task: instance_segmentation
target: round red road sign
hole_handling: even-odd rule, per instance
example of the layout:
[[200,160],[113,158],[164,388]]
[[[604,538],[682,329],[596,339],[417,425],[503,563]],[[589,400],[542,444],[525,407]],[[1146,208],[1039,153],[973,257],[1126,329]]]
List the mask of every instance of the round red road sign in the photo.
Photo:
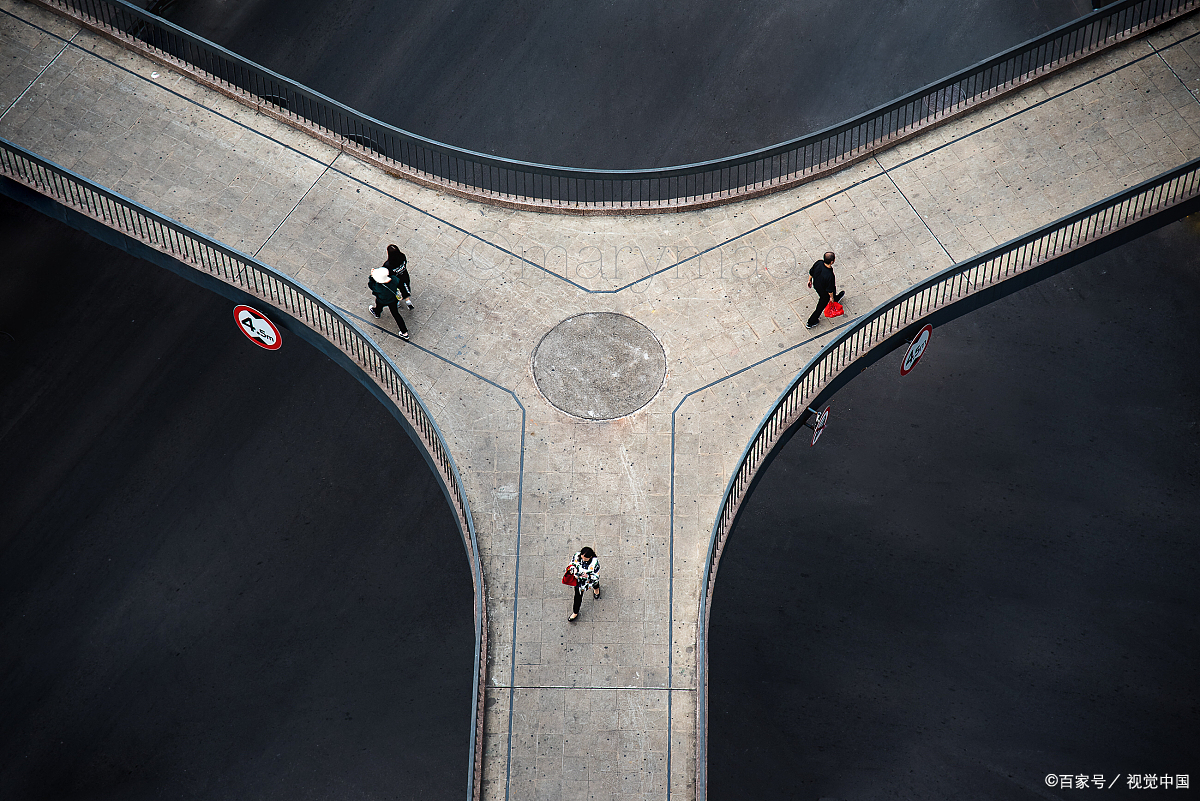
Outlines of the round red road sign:
[[277,327],[259,311],[244,305],[237,305],[234,310],[234,316],[239,328],[251,341],[267,350],[278,350],[282,343],[282,337]]
[[811,425],[813,432],[810,447],[815,445],[826,427],[829,415],[830,407],[826,406],[821,412],[816,414],[813,419]]
[[901,375],[903,376],[909,373],[921,358],[926,348],[930,338],[932,330],[932,324],[926,324],[912,341],[906,351],[901,367]]

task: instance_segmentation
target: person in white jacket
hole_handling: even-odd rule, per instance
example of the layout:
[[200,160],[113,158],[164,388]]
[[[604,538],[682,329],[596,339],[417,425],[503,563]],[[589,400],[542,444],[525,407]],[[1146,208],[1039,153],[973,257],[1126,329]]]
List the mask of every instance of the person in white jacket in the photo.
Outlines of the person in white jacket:
[[577,584],[574,589],[574,597],[573,610],[568,620],[573,623],[578,617],[584,591],[591,589],[595,598],[599,599],[601,595],[598,576],[600,566],[599,561],[594,551],[589,547],[583,547],[573,558],[567,569],[569,573],[575,577]]

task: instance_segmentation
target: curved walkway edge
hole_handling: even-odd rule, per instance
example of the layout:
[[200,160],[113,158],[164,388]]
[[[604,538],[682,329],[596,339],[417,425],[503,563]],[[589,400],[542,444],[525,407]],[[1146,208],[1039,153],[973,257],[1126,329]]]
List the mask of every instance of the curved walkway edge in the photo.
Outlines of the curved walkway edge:
[[710,539],[697,627],[698,678],[697,719],[698,725],[697,798],[706,798],[708,723],[708,635],[712,600],[721,554],[742,508],[775,455],[804,425],[812,429],[814,445],[826,420],[818,421],[819,410],[837,391],[868,366],[914,340],[926,325],[938,326],[1108,249],[1195,212],[1200,206],[1200,158],[963,263],[952,266],[882,304],[861,317],[845,322],[834,337],[808,362],[760,423],[730,480]]
[[1074,21],[889,103],[826,129],[759,150],[701,163],[646,170],[597,171],[519,162],[459,149],[402,131],[360,113],[122,0],[30,0],[193,80],[395,176],[474,200],[514,209],[587,215],[650,214],[702,209],[767,195],[827,176],[1157,28],[1199,8],[1198,0],[1115,0]]
[[230,249],[0,138],[0,193],[135,256],[165,268],[238,304],[269,305],[274,324],[304,339],[350,373],[387,408],[417,446],[435,476],[455,516],[471,570],[474,587],[475,633],[474,706],[468,765],[469,797],[478,798],[480,784],[487,627],[486,593],[472,517],[457,468],[434,421],[406,379],[383,352],[336,308],[324,303],[306,287],[251,258]]
[[[439,429],[470,504],[487,595],[486,674],[479,790],[481,798],[695,799],[697,792],[700,612],[709,545],[731,480],[761,421],[831,335],[830,325],[804,329],[814,298],[806,283],[808,266],[825,250],[835,250],[848,317],[855,319],[941,272],[1200,157],[1200,25],[1193,16],[1171,23],[824,178],[754,200],[668,215],[584,217],[519,211],[475,202],[401,180],[23,0],[1,1],[0,137],[293,279],[351,323],[401,371]],[[532,377],[531,354],[543,335],[568,316],[600,311],[629,315],[655,333],[667,357],[667,377],[657,396],[635,414],[612,421],[583,421],[558,411],[541,396]],[[400,341],[391,322],[368,319],[366,279],[391,242],[408,254],[416,309],[406,314],[413,342]],[[568,625],[571,597],[559,582],[565,562],[583,544],[596,548],[604,568],[604,596]]]

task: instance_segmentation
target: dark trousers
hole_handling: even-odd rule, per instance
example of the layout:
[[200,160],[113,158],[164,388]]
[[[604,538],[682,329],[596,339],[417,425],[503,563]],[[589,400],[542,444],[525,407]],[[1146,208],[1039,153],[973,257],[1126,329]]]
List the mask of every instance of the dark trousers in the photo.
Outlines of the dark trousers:
[[815,325],[819,322],[821,316],[829,301],[829,295],[823,293],[819,295],[819,299],[815,310],[808,320],[807,325],[811,327]]
[[582,591],[577,585],[574,589],[573,614],[577,614],[579,613],[583,596]]
[[382,310],[380,304],[386,305],[390,310],[397,323],[400,333],[407,333],[407,327],[398,310],[398,301],[394,299],[389,302],[383,301],[377,297],[374,305],[372,308],[376,314],[381,314]]
[[411,297],[410,277],[406,267],[392,274],[400,278],[400,287],[401,299],[406,300]]

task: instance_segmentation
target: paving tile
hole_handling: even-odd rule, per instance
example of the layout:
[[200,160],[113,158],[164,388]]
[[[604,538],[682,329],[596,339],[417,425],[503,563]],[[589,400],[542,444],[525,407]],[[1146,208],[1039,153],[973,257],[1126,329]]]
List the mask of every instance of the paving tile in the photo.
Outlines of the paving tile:
[[0,37],[4,41],[7,58],[0,60],[0,114],[7,112],[22,94],[27,91],[42,71],[66,49],[68,40],[78,32],[78,27],[58,16],[38,9],[17,9],[14,0],[4,0],[0,5],[0,12],[7,11],[34,12],[28,14],[30,24],[8,14],[0,13]]

